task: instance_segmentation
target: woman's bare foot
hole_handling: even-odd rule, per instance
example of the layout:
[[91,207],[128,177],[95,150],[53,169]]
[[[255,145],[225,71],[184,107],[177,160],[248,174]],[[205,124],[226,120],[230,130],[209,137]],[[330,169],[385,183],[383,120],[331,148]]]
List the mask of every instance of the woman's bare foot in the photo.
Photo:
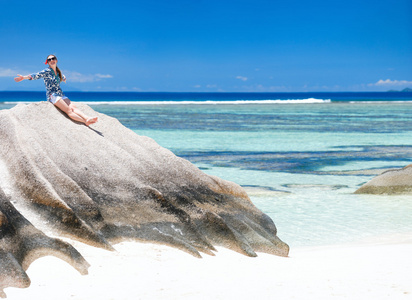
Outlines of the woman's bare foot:
[[98,117],[95,117],[87,119],[86,124],[88,126],[97,122],[98,121]]

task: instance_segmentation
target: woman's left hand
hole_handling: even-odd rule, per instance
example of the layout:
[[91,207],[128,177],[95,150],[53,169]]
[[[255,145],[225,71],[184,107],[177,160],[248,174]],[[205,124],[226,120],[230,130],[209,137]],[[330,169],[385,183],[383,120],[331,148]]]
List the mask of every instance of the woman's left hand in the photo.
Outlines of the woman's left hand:
[[21,82],[20,81],[24,80],[24,77],[21,75],[16,75],[18,76],[13,79],[17,82]]

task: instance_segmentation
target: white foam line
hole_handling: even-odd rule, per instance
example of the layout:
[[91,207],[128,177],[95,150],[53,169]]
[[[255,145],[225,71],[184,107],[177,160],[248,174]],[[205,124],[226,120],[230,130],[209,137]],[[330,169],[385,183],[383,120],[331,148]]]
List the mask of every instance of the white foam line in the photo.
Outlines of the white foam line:
[[215,100],[195,101],[138,101],[140,100],[134,101],[78,101],[89,105],[188,105],[186,104],[195,105],[231,105],[254,104],[301,104],[324,103],[331,103],[331,99],[318,99],[311,98],[307,99],[271,100],[229,100],[227,101],[223,100],[219,101]]

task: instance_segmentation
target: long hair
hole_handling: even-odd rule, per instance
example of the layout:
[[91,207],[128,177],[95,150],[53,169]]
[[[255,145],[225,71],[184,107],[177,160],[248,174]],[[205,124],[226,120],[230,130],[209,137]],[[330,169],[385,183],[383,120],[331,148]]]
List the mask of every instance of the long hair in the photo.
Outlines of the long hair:
[[[61,81],[62,79],[62,73],[61,71],[57,66],[56,64],[56,70],[60,79]],[[48,57],[51,56],[52,56],[56,57],[56,61],[57,60],[57,56],[53,54],[51,54],[47,56],[46,61]]]
[[60,69],[56,66],[56,69],[58,74],[60,78],[61,81],[62,79],[62,73]]

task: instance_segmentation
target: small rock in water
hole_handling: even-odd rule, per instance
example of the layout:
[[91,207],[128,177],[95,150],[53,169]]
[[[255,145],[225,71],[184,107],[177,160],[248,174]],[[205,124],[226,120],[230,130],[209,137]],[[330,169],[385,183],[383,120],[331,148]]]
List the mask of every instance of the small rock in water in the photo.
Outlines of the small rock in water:
[[363,185],[354,193],[359,194],[412,194],[412,164],[411,164],[401,169],[388,170],[379,175]]

